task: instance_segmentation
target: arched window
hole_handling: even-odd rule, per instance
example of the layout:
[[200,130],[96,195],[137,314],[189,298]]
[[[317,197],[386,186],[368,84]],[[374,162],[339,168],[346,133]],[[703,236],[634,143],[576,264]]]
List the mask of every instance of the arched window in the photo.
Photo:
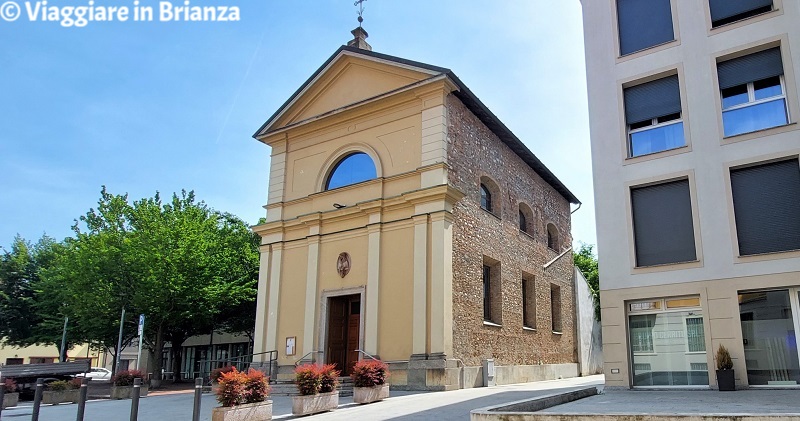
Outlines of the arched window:
[[492,197],[491,193],[485,184],[481,183],[480,185],[481,201],[481,206],[485,211],[493,212],[492,205]]
[[376,167],[370,156],[362,152],[358,152],[347,155],[334,166],[329,175],[325,185],[325,190],[329,190],[370,180],[377,177]]
[[554,225],[551,223],[547,225],[547,243],[549,248],[557,252],[559,248],[558,239],[558,231]]
[[533,212],[531,208],[526,203],[520,202],[518,208],[519,212],[519,227],[520,231],[524,232],[530,235],[534,235],[535,234],[533,225],[535,220]]

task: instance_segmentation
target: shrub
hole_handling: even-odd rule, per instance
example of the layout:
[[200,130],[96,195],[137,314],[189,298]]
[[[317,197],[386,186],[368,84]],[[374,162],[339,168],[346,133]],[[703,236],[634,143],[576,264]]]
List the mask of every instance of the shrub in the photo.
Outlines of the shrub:
[[229,407],[245,403],[245,388],[248,378],[246,374],[235,369],[228,372],[222,373],[218,378],[219,386],[217,393],[217,401],[224,407]]
[[322,378],[318,367],[314,364],[303,364],[295,368],[295,383],[301,395],[314,395],[320,392]]
[[114,386],[133,386],[135,377],[144,380],[145,376],[141,371],[137,370],[127,370],[125,371],[121,371],[112,377],[112,382]]
[[225,366],[223,367],[215,368],[215,369],[211,371],[211,373],[210,378],[212,382],[217,383],[219,382],[219,377],[220,379],[221,374],[230,372],[236,369],[232,366]]
[[6,378],[4,383],[5,385],[5,389],[6,393],[13,393],[17,390],[17,385],[16,381],[10,378]]
[[338,378],[340,374],[340,370],[336,370],[336,364],[327,364],[320,367],[319,369],[321,380],[320,393],[327,393],[332,392],[336,390],[339,384]]
[[716,364],[718,370],[729,370],[733,368],[733,363],[729,351],[722,345],[720,345],[717,351],[716,356]]
[[81,387],[82,379],[83,378],[74,378],[69,381],[71,385],[71,388],[75,389],[79,389]]
[[74,384],[70,379],[70,381],[66,380],[57,380],[47,384],[46,389],[49,391],[62,391],[71,390],[76,388]]
[[257,370],[251,368],[248,372],[244,387],[245,403],[253,403],[262,402],[266,400],[269,394],[270,390],[268,383],[269,378],[261,371]]
[[384,385],[388,376],[388,365],[382,361],[376,360],[361,360],[354,365],[353,372],[351,375],[355,387],[370,387]]

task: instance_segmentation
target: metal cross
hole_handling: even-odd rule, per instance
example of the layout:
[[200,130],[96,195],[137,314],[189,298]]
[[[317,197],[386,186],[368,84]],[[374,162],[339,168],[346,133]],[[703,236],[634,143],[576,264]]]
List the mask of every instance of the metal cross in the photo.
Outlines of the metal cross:
[[359,8],[357,14],[358,12],[358,16],[359,26],[363,21],[363,17],[362,17],[364,9],[363,3],[368,0],[357,0],[354,2],[354,6],[356,6]]

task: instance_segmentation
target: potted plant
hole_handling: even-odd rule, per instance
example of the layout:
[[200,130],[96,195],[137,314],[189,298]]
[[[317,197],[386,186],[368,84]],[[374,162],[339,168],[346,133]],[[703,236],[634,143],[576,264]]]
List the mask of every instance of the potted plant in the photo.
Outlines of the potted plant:
[[138,378],[142,379],[143,383],[140,388],[140,397],[145,397],[148,393],[148,388],[146,384],[144,384],[144,375],[141,371],[135,370],[127,370],[125,371],[121,371],[112,377],[111,399],[127,399],[132,397],[133,391],[134,379]]
[[729,351],[722,345],[720,345],[716,353],[716,363],[717,369],[716,371],[718,387],[720,391],[735,391],[735,379],[732,360]]
[[42,395],[42,403],[56,405],[62,403],[70,402],[71,403],[79,401],[79,391],[81,379],[79,377],[71,380],[59,380],[48,383]]
[[364,404],[382,400],[389,397],[389,386],[386,382],[388,375],[388,365],[380,360],[362,360],[355,363],[351,377],[353,380],[354,392],[353,399],[355,403]]
[[320,366],[313,364],[305,364],[296,368],[295,372],[296,378],[295,382],[301,396],[292,396],[292,411],[293,415],[309,415],[329,411],[338,407],[339,393],[336,389],[338,385],[338,377],[340,372],[335,369],[335,365],[331,364]]
[[212,421],[228,421],[241,420],[264,421],[272,419],[272,400],[267,400],[270,390],[267,377],[259,370],[251,369],[246,373],[233,369],[221,372],[217,380],[219,385],[216,395],[221,407],[213,408],[212,413]]
[[231,372],[236,369],[232,366],[226,366],[222,367],[219,367],[212,370],[210,375],[210,379],[212,386],[212,390],[211,388],[212,393],[217,394],[219,387],[219,380],[222,374]]
[[5,393],[1,404],[3,408],[14,407],[18,405],[19,397],[19,393],[16,392],[16,383],[13,379],[9,378],[5,380]]

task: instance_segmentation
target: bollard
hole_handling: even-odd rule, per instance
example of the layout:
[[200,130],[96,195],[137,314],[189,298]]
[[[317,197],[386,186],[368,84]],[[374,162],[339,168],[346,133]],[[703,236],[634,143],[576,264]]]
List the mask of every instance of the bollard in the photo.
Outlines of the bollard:
[[5,379],[4,377],[0,377],[0,416],[1,418],[3,408],[3,404],[5,392]]
[[31,421],[38,421],[40,408],[44,386],[44,379],[38,378],[36,381],[36,385],[32,416]]
[[135,378],[133,387],[132,396],[131,410],[130,417],[130,421],[138,421],[138,411],[142,378]]
[[85,407],[88,396],[88,385],[91,379],[91,378],[84,377],[81,380],[80,392],[78,404],[77,416],[76,421],[84,421]]
[[202,392],[203,384],[203,378],[196,378],[195,383],[194,405],[193,412],[192,421],[199,421],[200,417],[201,405]]

